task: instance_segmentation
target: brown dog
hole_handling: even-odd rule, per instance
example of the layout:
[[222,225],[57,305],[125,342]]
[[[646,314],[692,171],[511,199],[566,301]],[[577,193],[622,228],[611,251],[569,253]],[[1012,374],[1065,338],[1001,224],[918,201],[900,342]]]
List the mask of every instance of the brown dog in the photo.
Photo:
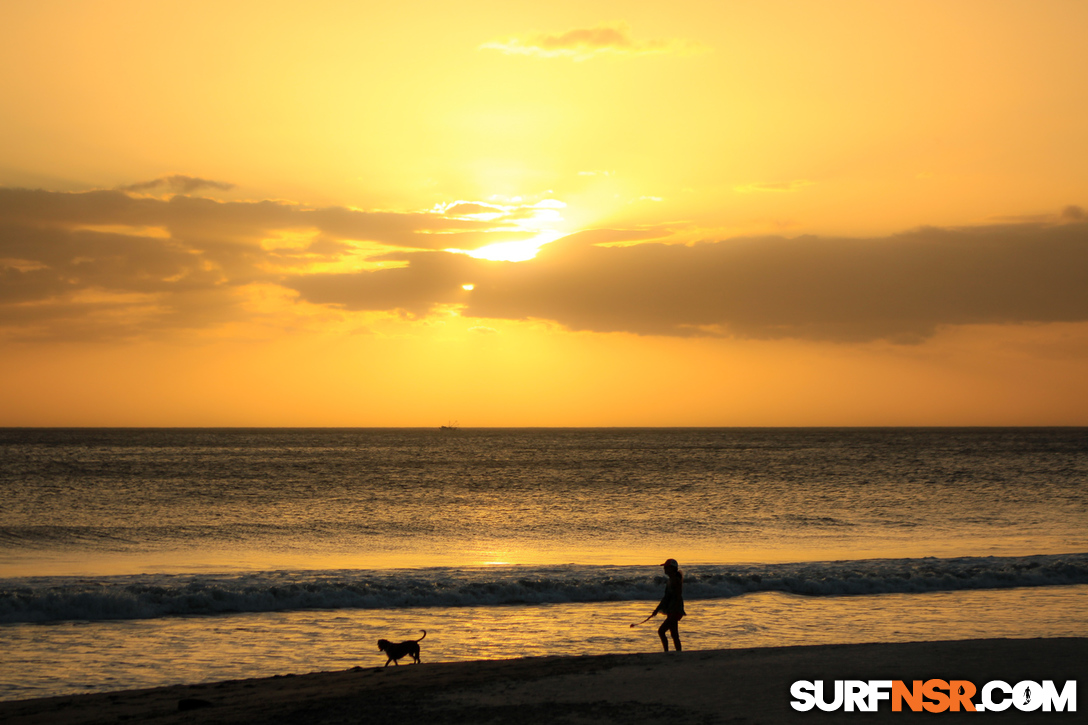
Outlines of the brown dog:
[[384,639],[377,640],[378,650],[385,652],[388,658],[385,667],[392,661],[395,666],[399,664],[397,661],[407,655],[411,655],[415,663],[420,663],[420,647],[418,643],[426,637],[426,630],[421,630],[424,636],[416,640],[410,640],[397,643],[390,642]]

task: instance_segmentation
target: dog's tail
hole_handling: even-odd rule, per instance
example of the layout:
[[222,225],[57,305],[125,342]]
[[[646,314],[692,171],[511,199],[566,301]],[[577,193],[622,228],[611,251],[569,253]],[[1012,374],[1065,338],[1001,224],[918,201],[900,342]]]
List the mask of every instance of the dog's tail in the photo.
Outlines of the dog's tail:
[[414,641],[417,642],[422,641],[426,636],[426,630],[421,630],[423,633],[423,637],[420,638]]

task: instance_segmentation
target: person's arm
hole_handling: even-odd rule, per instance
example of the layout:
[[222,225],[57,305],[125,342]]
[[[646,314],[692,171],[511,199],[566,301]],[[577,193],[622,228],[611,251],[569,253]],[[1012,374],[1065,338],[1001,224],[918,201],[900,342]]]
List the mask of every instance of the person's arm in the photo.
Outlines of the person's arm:
[[660,612],[668,613],[668,607],[673,595],[671,588],[666,588],[664,596],[655,609],[653,614],[655,615]]

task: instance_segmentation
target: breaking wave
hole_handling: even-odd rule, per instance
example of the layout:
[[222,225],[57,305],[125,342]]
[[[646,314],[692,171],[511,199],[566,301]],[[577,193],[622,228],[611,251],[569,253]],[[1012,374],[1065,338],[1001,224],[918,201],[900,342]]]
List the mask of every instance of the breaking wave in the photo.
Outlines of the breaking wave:
[[[665,579],[646,567],[565,565],[540,567],[437,568],[381,571],[351,570],[325,571],[287,571],[231,574],[151,575],[97,577],[43,577],[0,580],[0,623],[118,620],[229,613],[351,608],[382,609],[437,606],[446,607],[645,600],[658,599]],[[776,592],[815,596],[862,595],[1088,584],[1088,553],[1044,556],[892,559],[757,565],[692,565],[685,571],[685,597],[689,600],[727,598],[755,592]]]

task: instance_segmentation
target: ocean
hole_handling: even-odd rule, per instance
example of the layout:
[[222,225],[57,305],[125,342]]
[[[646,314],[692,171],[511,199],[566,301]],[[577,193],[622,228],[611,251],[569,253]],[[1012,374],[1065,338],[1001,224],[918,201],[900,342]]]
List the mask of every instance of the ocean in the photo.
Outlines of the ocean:
[[5,429],[0,437],[0,700],[383,665],[375,640],[419,638],[425,662],[658,650],[655,623],[641,624],[663,592],[662,561],[675,557],[684,572],[688,616],[680,623],[686,649],[984,637],[1088,636],[1088,428],[880,429],[435,429]]

